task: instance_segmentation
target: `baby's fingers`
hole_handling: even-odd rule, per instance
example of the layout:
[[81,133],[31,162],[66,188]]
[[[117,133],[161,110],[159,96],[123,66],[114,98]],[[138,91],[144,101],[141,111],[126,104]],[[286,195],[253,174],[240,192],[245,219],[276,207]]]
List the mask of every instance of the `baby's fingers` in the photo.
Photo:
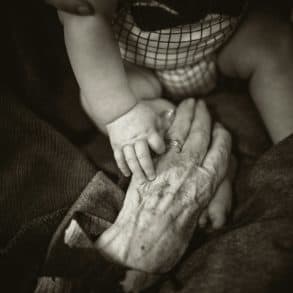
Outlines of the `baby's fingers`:
[[154,180],[155,178],[155,172],[153,163],[150,152],[149,147],[146,141],[145,140],[141,140],[135,143],[135,150],[138,161],[148,179],[150,180]]
[[157,154],[163,154],[165,152],[166,148],[166,147],[165,143],[163,139],[159,134],[158,132],[153,132],[149,137],[148,139],[148,143],[152,150]]
[[124,176],[129,177],[131,173],[125,160],[124,154],[123,154],[122,150],[115,150],[114,153],[114,157],[116,161],[118,167],[123,174]]
[[146,181],[146,179],[139,162],[133,145],[125,145],[123,149],[124,156],[129,168],[133,174],[139,182],[140,183],[142,183]]

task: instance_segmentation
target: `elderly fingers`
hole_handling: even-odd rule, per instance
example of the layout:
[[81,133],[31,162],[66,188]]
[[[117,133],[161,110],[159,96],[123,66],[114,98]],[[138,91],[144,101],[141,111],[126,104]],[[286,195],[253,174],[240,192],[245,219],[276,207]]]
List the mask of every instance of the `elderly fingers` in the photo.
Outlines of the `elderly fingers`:
[[225,224],[227,220],[228,214],[230,213],[232,205],[232,191],[231,184],[227,176],[220,185],[217,190],[215,195],[212,199],[208,205],[201,214],[199,220],[199,224],[200,228],[204,229],[209,227],[206,226],[211,225],[211,229],[218,229],[222,228]]
[[189,135],[183,147],[183,152],[187,154],[187,155],[191,155],[191,159],[194,160],[197,165],[201,165],[203,160],[206,155],[208,147],[210,142],[211,132],[211,118],[206,105],[203,101],[199,100],[195,108],[194,117],[190,130]]
[[209,204],[208,209],[207,208],[209,221],[210,222],[213,229],[218,229],[222,228],[225,224],[227,220],[227,217],[231,209],[232,203],[232,191],[231,184],[227,177],[226,178],[223,182],[222,182],[217,190],[215,197],[213,198]]
[[[182,102],[178,107],[176,111],[176,115],[174,119],[173,123],[168,132],[166,136],[167,141],[169,141],[169,147],[173,146],[178,148],[177,152],[181,151],[181,148],[185,141],[189,133],[191,124],[193,120],[194,115],[195,101],[194,99],[187,99]],[[173,142],[177,142],[177,146]]]
[[203,163],[203,167],[207,172],[211,174],[212,178],[212,192],[214,193],[221,182],[226,175],[228,168],[230,160],[231,152],[231,143],[232,145],[231,137],[229,133],[223,126],[218,123],[216,123],[213,130],[212,137],[212,143],[205,158]]

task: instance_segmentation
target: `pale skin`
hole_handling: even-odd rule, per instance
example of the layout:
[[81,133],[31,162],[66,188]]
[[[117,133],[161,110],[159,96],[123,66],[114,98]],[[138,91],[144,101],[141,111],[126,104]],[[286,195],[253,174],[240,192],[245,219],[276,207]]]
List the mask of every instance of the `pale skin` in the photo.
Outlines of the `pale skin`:
[[231,136],[220,124],[213,124],[205,103],[201,101],[196,103],[192,100],[185,100],[178,107],[178,114],[173,123],[169,134],[171,138],[181,135],[184,142],[183,150],[179,153],[172,147],[164,154],[159,157],[156,166],[158,176],[154,181],[141,184],[133,177],[126,194],[123,206],[114,224],[101,235],[96,245],[104,254],[109,256],[116,261],[133,268],[152,273],[165,272],[169,271],[179,260],[187,247],[201,214],[213,197],[217,188],[224,179],[228,170],[231,147]]
[[[179,135],[183,140],[184,144],[181,152],[177,152],[176,148],[170,147],[167,152],[157,158],[156,163],[157,178],[153,181],[142,184],[133,176],[127,191],[121,211],[113,224],[92,244],[92,248],[97,249],[107,258],[139,271],[132,271],[124,282],[123,286],[133,292],[139,292],[140,286],[144,287],[154,280],[148,280],[149,275],[144,273],[165,273],[172,269],[181,258],[187,247],[195,229],[198,225],[198,219],[211,200],[215,199],[214,194],[216,189],[225,178],[229,164],[231,148],[231,135],[218,123],[213,124],[205,103],[201,101],[196,102],[190,99],[182,102],[177,109],[177,114],[168,134],[172,140]],[[74,248],[78,234],[78,223],[73,220],[66,231],[64,240],[67,245]]]
[[[109,20],[115,8],[115,1],[96,1],[90,1],[96,12],[93,16],[81,17],[71,14],[62,14],[65,30],[66,41],[72,64],[81,88],[82,96],[82,103],[86,111],[100,129],[108,129],[117,163],[123,173],[127,176],[132,172],[142,181],[154,178],[155,174],[150,154],[149,147],[159,154],[165,149],[162,133],[159,128],[160,122],[157,112],[170,109],[174,106],[163,99],[158,102],[152,99],[160,96],[161,90],[159,83],[151,73],[140,68],[126,66],[122,62],[117,44],[113,37]],[[278,142],[292,132],[293,126],[293,104],[291,95],[293,88],[292,78],[293,74],[292,63],[292,29],[290,25],[276,17],[272,13],[255,11],[249,14],[235,35],[219,53],[218,64],[220,71],[226,75],[248,80],[251,94],[274,142]],[[228,179],[219,188],[215,200],[203,214],[199,222],[204,227],[210,219],[214,227],[221,227],[225,221],[223,214],[231,205],[231,188]],[[136,116],[141,123],[137,123],[130,131],[130,136],[121,135],[128,131],[129,125],[128,121],[133,120]],[[213,221],[216,215],[221,215],[219,220]],[[145,102],[136,105],[137,100]],[[109,122],[109,117],[114,119],[113,123]],[[77,45],[82,43],[82,49]],[[116,106],[113,110],[113,100]],[[135,128],[141,133],[138,135]],[[86,50],[88,54],[82,54]],[[106,77],[111,76],[111,80]]]
[[111,20],[116,7],[116,1],[96,0],[92,4],[97,12],[92,16],[82,17],[66,13],[59,13],[64,25],[65,41],[72,66],[81,89],[82,104],[92,119],[99,128],[107,130],[117,164],[123,173],[128,176],[132,173],[142,181],[147,177],[150,181],[156,178],[150,150],[162,155],[166,148],[160,127],[160,118],[154,109],[146,104],[137,102],[142,98],[134,95],[129,85],[128,80],[118,47],[111,29]]

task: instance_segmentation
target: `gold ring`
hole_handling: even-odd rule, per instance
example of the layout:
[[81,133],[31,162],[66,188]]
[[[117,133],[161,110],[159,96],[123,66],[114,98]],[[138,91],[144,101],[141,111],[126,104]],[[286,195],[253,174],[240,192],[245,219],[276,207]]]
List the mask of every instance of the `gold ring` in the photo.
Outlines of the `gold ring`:
[[168,146],[169,148],[174,147],[176,148],[176,152],[178,152],[178,153],[182,151],[183,146],[181,142],[177,139],[169,139],[168,142]]

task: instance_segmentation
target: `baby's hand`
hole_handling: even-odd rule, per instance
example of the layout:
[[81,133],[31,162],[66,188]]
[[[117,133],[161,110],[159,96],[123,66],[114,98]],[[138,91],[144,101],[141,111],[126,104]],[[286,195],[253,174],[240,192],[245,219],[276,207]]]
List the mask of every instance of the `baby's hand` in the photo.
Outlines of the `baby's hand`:
[[160,117],[149,107],[143,104],[139,103],[128,112],[106,126],[110,139],[114,154],[115,159],[119,168],[125,176],[130,176],[131,171],[141,182],[144,182],[146,177],[150,180],[155,179],[155,171],[149,147],[156,153],[160,154],[164,153],[166,147],[163,138],[159,132]]

